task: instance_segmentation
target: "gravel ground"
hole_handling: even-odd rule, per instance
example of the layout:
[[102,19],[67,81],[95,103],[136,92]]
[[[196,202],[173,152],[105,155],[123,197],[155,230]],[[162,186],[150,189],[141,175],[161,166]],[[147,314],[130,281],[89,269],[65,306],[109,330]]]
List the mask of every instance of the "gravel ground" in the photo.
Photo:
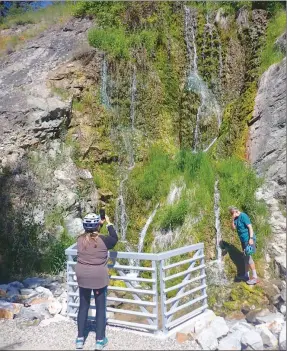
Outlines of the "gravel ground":
[[[75,322],[67,320],[56,323],[52,323],[44,327],[39,326],[33,327],[26,327],[20,330],[17,325],[17,320],[0,320],[0,350],[71,350],[76,348],[74,344],[77,330]],[[173,338],[162,340],[149,336],[142,335],[126,329],[117,327],[113,327],[107,326],[107,336],[110,342],[104,350],[198,350],[200,349],[196,343],[190,341],[180,344]],[[94,350],[95,342],[95,333],[91,330],[84,346],[84,350]]]

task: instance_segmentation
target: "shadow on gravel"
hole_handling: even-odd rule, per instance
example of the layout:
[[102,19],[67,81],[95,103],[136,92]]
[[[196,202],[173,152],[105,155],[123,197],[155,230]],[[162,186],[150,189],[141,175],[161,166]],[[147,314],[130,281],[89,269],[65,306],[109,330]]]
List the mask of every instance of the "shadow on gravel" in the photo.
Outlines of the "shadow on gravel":
[[22,342],[14,342],[16,343],[12,343],[12,344],[1,347],[0,346],[0,350],[12,350],[16,348],[16,347],[21,345],[24,343]]

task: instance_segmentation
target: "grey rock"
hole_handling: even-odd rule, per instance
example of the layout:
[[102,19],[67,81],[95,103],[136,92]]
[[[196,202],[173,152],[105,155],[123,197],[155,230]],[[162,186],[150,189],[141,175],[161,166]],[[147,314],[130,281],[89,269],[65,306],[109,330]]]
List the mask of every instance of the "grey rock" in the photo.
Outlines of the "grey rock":
[[24,289],[20,289],[20,294],[22,295],[29,296],[35,293],[35,290],[26,288],[22,288]]
[[282,350],[286,350],[286,322],[285,322],[279,336],[279,349]]
[[253,310],[247,313],[246,318],[247,322],[252,323],[256,323],[257,321],[257,317],[265,316],[271,313],[270,312],[268,309],[255,309],[257,310]]
[[24,286],[21,282],[15,281],[10,283],[9,283],[7,288],[7,292],[10,288],[15,288],[19,290],[23,288],[24,288]]
[[284,315],[286,315],[286,305],[281,305],[280,308],[280,312]]
[[228,334],[229,330],[229,329],[224,318],[220,317],[217,317],[210,323],[209,328],[212,329],[218,339]]
[[242,335],[241,342],[244,348],[248,348],[252,350],[263,350],[263,342],[261,337],[260,334],[255,331],[250,331],[246,333],[245,333]]
[[48,311],[48,303],[39,303],[41,304],[36,304],[29,307],[23,307],[17,317],[23,320],[32,320],[36,319],[40,320],[40,321],[44,319],[51,318],[51,316]]
[[234,332],[223,338],[219,341],[218,350],[241,350],[241,341],[240,343],[241,338],[241,334],[237,332]]
[[255,322],[260,324],[265,323],[269,323],[278,320],[280,321],[281,320],[283,321],[284,320],[284,316],[280,313],[269,313],[269,314],[262,316],[256,316]]
[[53,316],[59,314],[61,312],[62,306],[62,305],[58,300],[54,299],[49,303],[48,308],[49,313]]
[[83,232],[83,220],[80,218],[74,218],[71,216],[69,216],[65,218],[65,225],[68,232],[72,237],[76,237],[77,236]]
[[282,283],[281,293],[281,297],[284,302],[286,302],[286,283],[284,280]]
[[286,55],[287,38],[287,35],[285,31],[276,41],[274,45],[275,45],[275,49],[276,48],[282,52],[282,53]]
[[30,289],[34,289],[40,286],[44,286],[48,284],[49,282],[49,280],[47,279],[36,277],[31,277],[33,278],[28,278],[23,281],[23,283],[25,287]]
[[54,297],[59,297],[63,294],[64,290],[60,283],[58,282],[52,282],[52,283],[46,286],[52,293]]
[[270,222],[273,235],[271,245],[269,245],[269,254],[271,258],[274,257],[275,263],[278,268],[278,273],[285,277],[286,275],[286,219],[281,211],[280,206],[285,204],[286,200],[286,57],[280,63],[272,65],[261,77],[255,103],[252,120],[249,123],[250,127],[249,152],[249,158],[253,166],[259,175],[265,177],[265,184],[257,193],[259,199],[263,199],[267,204],[271,213]]
[[48,298],[53,297],[53,293],[48,289],[41,286],[38,287],[37,288],[36,286],[35,291],[43,297],[47,297]]
[[204,330],[197,336],[197,341],[204,351],[205,350],[216,350],[218,347],[218,342],[215,334],[213,330],[209,328],[208,328]]
[[278,341],[277,339],[267,327],[263,327],[262,329],[261,327],[260,333],[263,343],[264,349],[276,350],[278,346]]
[[86,169],[78,169],[78,176],[82,179],[93,179],[93,177],[90,171]]
[[0,290],[2,290],[6,292],[8,287],[8,284],[0,284]]

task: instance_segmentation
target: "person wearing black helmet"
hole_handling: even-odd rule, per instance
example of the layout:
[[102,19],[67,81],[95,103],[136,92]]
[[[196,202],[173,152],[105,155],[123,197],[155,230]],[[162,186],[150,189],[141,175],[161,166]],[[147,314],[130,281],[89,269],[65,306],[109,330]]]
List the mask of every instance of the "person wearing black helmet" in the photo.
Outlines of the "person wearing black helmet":
[[[77,262],[75,270],[77,278],[79,289],[80,304],[77,321],[78,327],[78,336],[76,340],[76,349],[82,349],[84,344],[84,332],[90,305],[91,293],[93,289],[96,306],[96,350],[101,350],[107,345],[108,341],[105,334],[106,326],[106,301],[107,287],[109,283],[109,278],[107,265],[108,257],[108,250],[112,249],[118,241],[118,237],[112,223],[111,225],[108,215],[103,219],[98,215],[91,213],[84,217],[83,221],[84,233],[79,236],[77,242],[77,249],[78,253]],[[99,234],[100,228],[106,222],[109,233],[109,236]]]

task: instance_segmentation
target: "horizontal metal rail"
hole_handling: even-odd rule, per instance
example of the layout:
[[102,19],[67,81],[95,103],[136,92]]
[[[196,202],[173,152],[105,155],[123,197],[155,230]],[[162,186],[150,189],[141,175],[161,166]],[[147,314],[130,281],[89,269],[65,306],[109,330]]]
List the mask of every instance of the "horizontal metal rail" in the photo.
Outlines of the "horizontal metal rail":
[[146,317],[152,318],[156,318],[157,316],[156,314],[140,312],[141,311],[134,311],[122,309],[112,308],[113,307],[108,307],[107,310],[109,312],[117,313],[121,313],[131,315]]
[[208,295],[203,295],[199,297],[184,304],[171,311],[169,311],[166,313],[165,314],[166,317],[168,317],[179,311],[188,307],[208,297],[206,296]]
[[152,330],[156,331],[158,329],[156,325],[151,325],[138,323],[130,322],[119,320],[113,319],[109,319],[109,324],[120,325],[127,326],[144,329],[151,330]]
[[166,293],[180,288],[185,286],[189,285],[189,284],[201,279],[202,279],[206,277],[205,273],[204,275],[201,275],[189,280],[185,281],[181,283],[168,288],[164,289],[164,293]]
[[110,276],[110,279],[114,280],[129,281],[134,281],[150,283],[155,283],[155,280],[153,279],[144,278],[140,278],[135,276],[128,276],[130,277],[124,276],[112,276],[114,275]]
[[194,267],[190,269],[184,271],[171,275],[164,278],[164,281],[168,281],[173,279],[176,278],[177,278],[190,273],[205,267],[205,265],[201,265]]
[[[159,261],[176,256],[182,255],[190,252],[205,248],[203,243],[198,243],[200,244],[196,244],[187,246],[172,250],[160,253],[149,253],[127,252],[122,252],[110,251],[108,256],[111,260],[114,259],[114,260],[122,258],[127,259],[147,260],[154,261]],[[72,256],[76,256],[77,254],[76,244],[73,244],[72,246],[65,250],[65,253],[68,257],[68,255]]]
[[190,290],[178,296],[176,296],[165,301],[165,303],[166,305],[174,302],[180,299],[190,295],[202,289],[207,287],[207,285],[205,284]]
[[194,261],[198,260],[206,256],[202,255],[199,255],[199,256],[184,260],[185,261],[180,261],[173,264],[167,265],[168,266],[163,266],[163,269],[166,270],[182,265],[193,262]]

